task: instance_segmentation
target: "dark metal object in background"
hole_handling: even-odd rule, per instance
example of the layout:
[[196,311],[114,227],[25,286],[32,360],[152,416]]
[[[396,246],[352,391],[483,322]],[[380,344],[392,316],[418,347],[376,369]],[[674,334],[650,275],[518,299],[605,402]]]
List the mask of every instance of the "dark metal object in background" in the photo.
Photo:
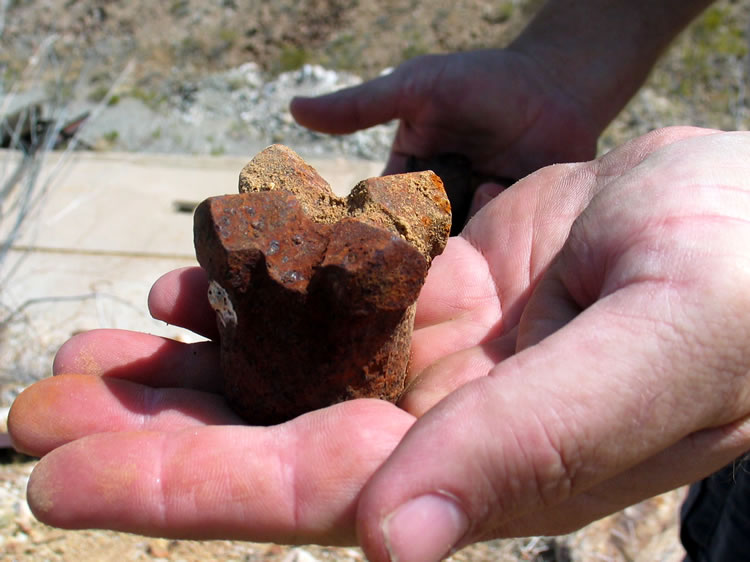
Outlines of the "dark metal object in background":
[[411,155],[407,160],[407,172],[431,170],[442,179],[452,210],[452,225],[450,234],[454,236],[460,233],[468,220],[473,196],[479,186],[484,183],[491,182],[507,187],[516,182],[513,179],[478,173],[472,167],[470,159],[462,154],[454,153],[444,153],[428,158],[421,158]]
[[56,149],[64,145],[71,140],[89,117],[89,112],[85,112],[62,125],[59,130],[54,130],[58,123],[57,119],[47,119],[42,117],[42,107],[37,104],[30,104],[0,120],[0,148],[19,148],[30,155],[47,144],[49,135],[55,136],[48,148]]

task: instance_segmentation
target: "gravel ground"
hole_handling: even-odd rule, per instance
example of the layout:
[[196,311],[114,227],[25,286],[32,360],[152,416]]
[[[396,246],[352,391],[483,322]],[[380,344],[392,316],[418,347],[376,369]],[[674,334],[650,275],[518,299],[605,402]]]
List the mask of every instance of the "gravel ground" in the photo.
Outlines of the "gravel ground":
[[[380,161],[385,161],[396,124],[384,125],[350,135],[334,136],[317,134],[296,124],[288,109],[289,102],[295,95],[315,95],[358,84],[362,80],[351,73],[329,70],[317,65],[304,65],[298,70],[285,72],[271,78],[254,63],[247,63],[236,68],[204,77],[184,86],[181,92],[174,93],[162,107],[152,109],[145,103],[129,96],[106,106],[82,133],[82,140],[88,145],[110,150],[143,152],[248,155],[271,143],[286,144],[306,156],[348,156]],[[89,101],[71,106],[71,114],[95,110],[95,105]]]

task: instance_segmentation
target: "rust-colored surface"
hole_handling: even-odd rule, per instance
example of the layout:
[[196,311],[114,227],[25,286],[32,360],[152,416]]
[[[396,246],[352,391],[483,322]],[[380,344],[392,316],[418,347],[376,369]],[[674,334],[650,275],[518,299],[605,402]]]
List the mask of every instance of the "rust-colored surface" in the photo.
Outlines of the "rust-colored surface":
[[194,234],[197,257],[210,279],[209,300],[216,311],[221,341],[221,365],[227,399],[248,422],[262,425],[282,422],[308,411],[353,398],[368,397],[397,401],[403,391],[408,362],[415,303],[432,258],[443,250],[450,228],[450,207],[439,178],[429,171],[360,181],[348,198],[337,198],[317,172],[286,147],[271,146],[253,159],[240,173],[240,194],[210,198],[196,208]]
[[458,235],[468,221],[473,197],[479,186],[484,183],[489,182],[502,186],[507,187],[513,184],[515,180],[508,178],[479,173],[472,167],[471,160],[462,154],[454,153],[445,153],[426,158],[418,158],[411,155],[407,160],[406,165],[407,171],[414,172],[424,170],[431,170],[441,178],[452,208],[452,222],[451,235]]

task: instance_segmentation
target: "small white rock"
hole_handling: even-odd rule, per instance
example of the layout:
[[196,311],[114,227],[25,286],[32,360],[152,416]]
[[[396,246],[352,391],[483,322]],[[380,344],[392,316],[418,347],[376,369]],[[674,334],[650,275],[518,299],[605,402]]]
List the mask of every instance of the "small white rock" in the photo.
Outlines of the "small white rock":
[[313,555],[301,548],[294,548],[288,552],[286,556],[283,558],[282,562],[319,562],[319,560],[313,556]]

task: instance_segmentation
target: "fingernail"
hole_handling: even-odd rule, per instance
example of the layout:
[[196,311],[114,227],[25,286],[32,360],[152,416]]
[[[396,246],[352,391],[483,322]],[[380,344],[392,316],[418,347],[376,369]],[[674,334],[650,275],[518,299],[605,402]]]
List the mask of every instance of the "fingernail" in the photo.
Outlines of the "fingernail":
[[421,562],[439,560],[448,555],[454,546],[465,534],[469,525],[467,516],[454,500],[447,496],[438,494],[428,494],[406,502],[384,518],[382,525],[386,546],[392,562]]

